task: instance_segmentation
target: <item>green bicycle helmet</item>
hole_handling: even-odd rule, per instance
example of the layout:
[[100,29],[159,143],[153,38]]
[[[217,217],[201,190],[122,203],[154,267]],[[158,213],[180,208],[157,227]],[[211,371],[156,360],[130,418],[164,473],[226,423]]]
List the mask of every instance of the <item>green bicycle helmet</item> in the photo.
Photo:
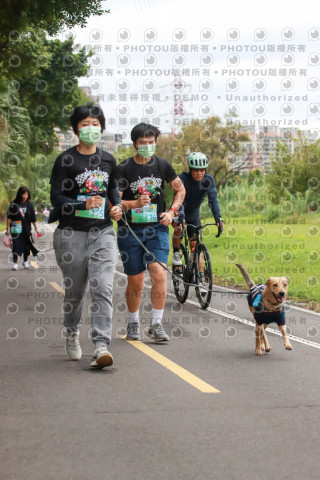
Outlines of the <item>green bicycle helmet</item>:
[[197,169],[204,169],[208,167],[208,160],[205,154],[198,152],[192,152],[188,157],[188,165],[190,168]]

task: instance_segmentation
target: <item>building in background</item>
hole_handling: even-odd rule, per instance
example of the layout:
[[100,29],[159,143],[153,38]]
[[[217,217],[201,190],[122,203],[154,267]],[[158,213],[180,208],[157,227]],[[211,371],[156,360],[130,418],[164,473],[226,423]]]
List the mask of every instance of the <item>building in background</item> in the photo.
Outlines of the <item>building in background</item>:
[[240,169],[240,174],[247,174],[252,170],[259,169],[264,173],[271,169],[271,159],[275,156],[277,144],[280,141],[287,144],[289,151],[293,153],[294,145],[294,139],[297,135],[298,130],[296,129],[280,128],[276,126],[262,126],[258,128],[251,127],[243,127],[241,132],[246,132],[250,140],[240,143],[240,153],[232,159],[233,167],[235,169]]

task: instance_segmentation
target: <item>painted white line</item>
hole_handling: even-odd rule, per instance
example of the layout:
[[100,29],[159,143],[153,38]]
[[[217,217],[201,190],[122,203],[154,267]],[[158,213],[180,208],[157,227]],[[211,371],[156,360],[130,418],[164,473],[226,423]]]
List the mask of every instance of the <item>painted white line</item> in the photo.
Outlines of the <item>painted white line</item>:
[[[213,308],[209,306],[206,310],[234,321],[250,326],[255,327],[255,322],[239,317],[233,315]],[[288,334],[288,336],[291,340],[296,342],[302,344],[315,348],[320,349],[320,344],[303,338]],[[268,327],[267,331],[280,337],[282,337],[281,333],[277,330]],[[186,302],[199,308],[199,303],[188,299],[187,298]],[[126,277],[127,275],[123,273],[116,270],[116,273],[121,276]],[[176,299],[175,294],[168,292],[167,295]],[[147,288],[151,288],[151,286],[145,285]],[[303,310],[307,313],[309,311]]]
[[[320,313],[300,307],[292,305],[290,301],[287,301],[287,304],[293,309],[295,309],[299,311],[312,314],[320,317]],[[220,286],[216,285],[214,285],[214,288],[218,288],[224,290],[225,290],[228,292],[236,293],[240,294],[241,293],[237,290],[227,287]]]
[[[229,319],[255,328],[255,322],[246,319],[215,309],[209,306],[206,310],[211,312],[222,316]],[[290,340],[315,348],[320,349],[320,344],[303,338],[288,334]],[[272,328],[268,327],[267,331],[280,337],[283,337],[279,331]],[[185,301],[198,307],[199,307],[199,303],[190,300]],[[169,296],[176,298],[174,294],[168,293],[168,297]]]

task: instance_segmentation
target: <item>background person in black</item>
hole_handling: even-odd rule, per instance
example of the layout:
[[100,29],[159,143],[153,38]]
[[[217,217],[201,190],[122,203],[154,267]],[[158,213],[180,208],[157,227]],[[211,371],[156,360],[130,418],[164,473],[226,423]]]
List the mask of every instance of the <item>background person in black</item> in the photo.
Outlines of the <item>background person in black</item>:
[[38,251],[33,245],[30,239],[31,233],[31,223],[33,223],[36,232],[39,233],[37,227],[35,211],[31,202],[31,197],[30,190],[25,186],[21,186],[18,190],[15,199],[10,204],[7,213],[7,227],[6,234],[11,233],[12,240],[13,270],[18,270],[18,256],[23,255],[23,266],[25,269],[29,269],[28,257],[31,251],[34,256],[37,256]]
[[[90,103],[76,108],[70,118],[73,129],[79,139],[79,144],[62,153],[56,160],[51,175],[51,202],[59,219],[59,225],[54,234],[54,245],[57,262],[63,272],[65,288],[64,311],[64,325],[67,329],[66,352],[71,360],[80,360],[82,353],[79,341],[79,329],[87,285],[89,283],[92,300],[92,338],[95,348],[90,366],[96,368],[112,365],[113,358],[107,347],[111,340],[112,316],[113,311],[112,304],[113,279],[117,257],[116,238],[111,219],[120,220],[122,213],[116,177],[116,162],[113,156],[95,147],[105,126],[105,118],[99,106]],[[109,200],[114,207],[109,208]]]
[[[117,168],[120,194],[122,198],[122,205],[126,213],[128,222],[136,235],[161,263],[167,265],[170,246],[168,227],[182,204],[185,193],[184,186],[169,162],[154,155],[156,147],[156,141],[161,131],[151,125],[141,123],[133,128],[131,135],[134,147],[137,151],[136,155],[123,161]],[[129,313],[129,320],[127,334],[127,340],[140,340],[139,319],[139,309],[144,282],[144,272],[148,266],[152,284],[151,293],[152,313],[151,324],[148,335],[157,342],[170,340],[162,325],[162,319],[167,291],[167,273],[143,248],[126,227],[120,220],[117,235],[119,248],[124,266],[124,270],[128,277],[128,284],[126,292],[126,297]],[[174,192],[174,199],[169,211],[166,211],[163,191],[165,181],[170,184]]]

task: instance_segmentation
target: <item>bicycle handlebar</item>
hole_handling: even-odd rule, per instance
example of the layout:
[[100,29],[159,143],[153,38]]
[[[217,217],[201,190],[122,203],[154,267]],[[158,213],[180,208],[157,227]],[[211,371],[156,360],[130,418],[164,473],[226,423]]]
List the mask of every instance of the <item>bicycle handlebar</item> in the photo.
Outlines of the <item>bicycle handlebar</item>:
[[[205,227],[214,225],[217,226],[217,222],[213,223],[205,223],[207,224],[197,226],[192,224],[186,223],[184,219],[182,223],[184,228],[188,226],[194,227],[197,231],[199,231],[205,228]],[[218,231],[217,235],[214,236],[218,239],[223,232],[223,229],[221,224],[220,223],[218,227]]]

